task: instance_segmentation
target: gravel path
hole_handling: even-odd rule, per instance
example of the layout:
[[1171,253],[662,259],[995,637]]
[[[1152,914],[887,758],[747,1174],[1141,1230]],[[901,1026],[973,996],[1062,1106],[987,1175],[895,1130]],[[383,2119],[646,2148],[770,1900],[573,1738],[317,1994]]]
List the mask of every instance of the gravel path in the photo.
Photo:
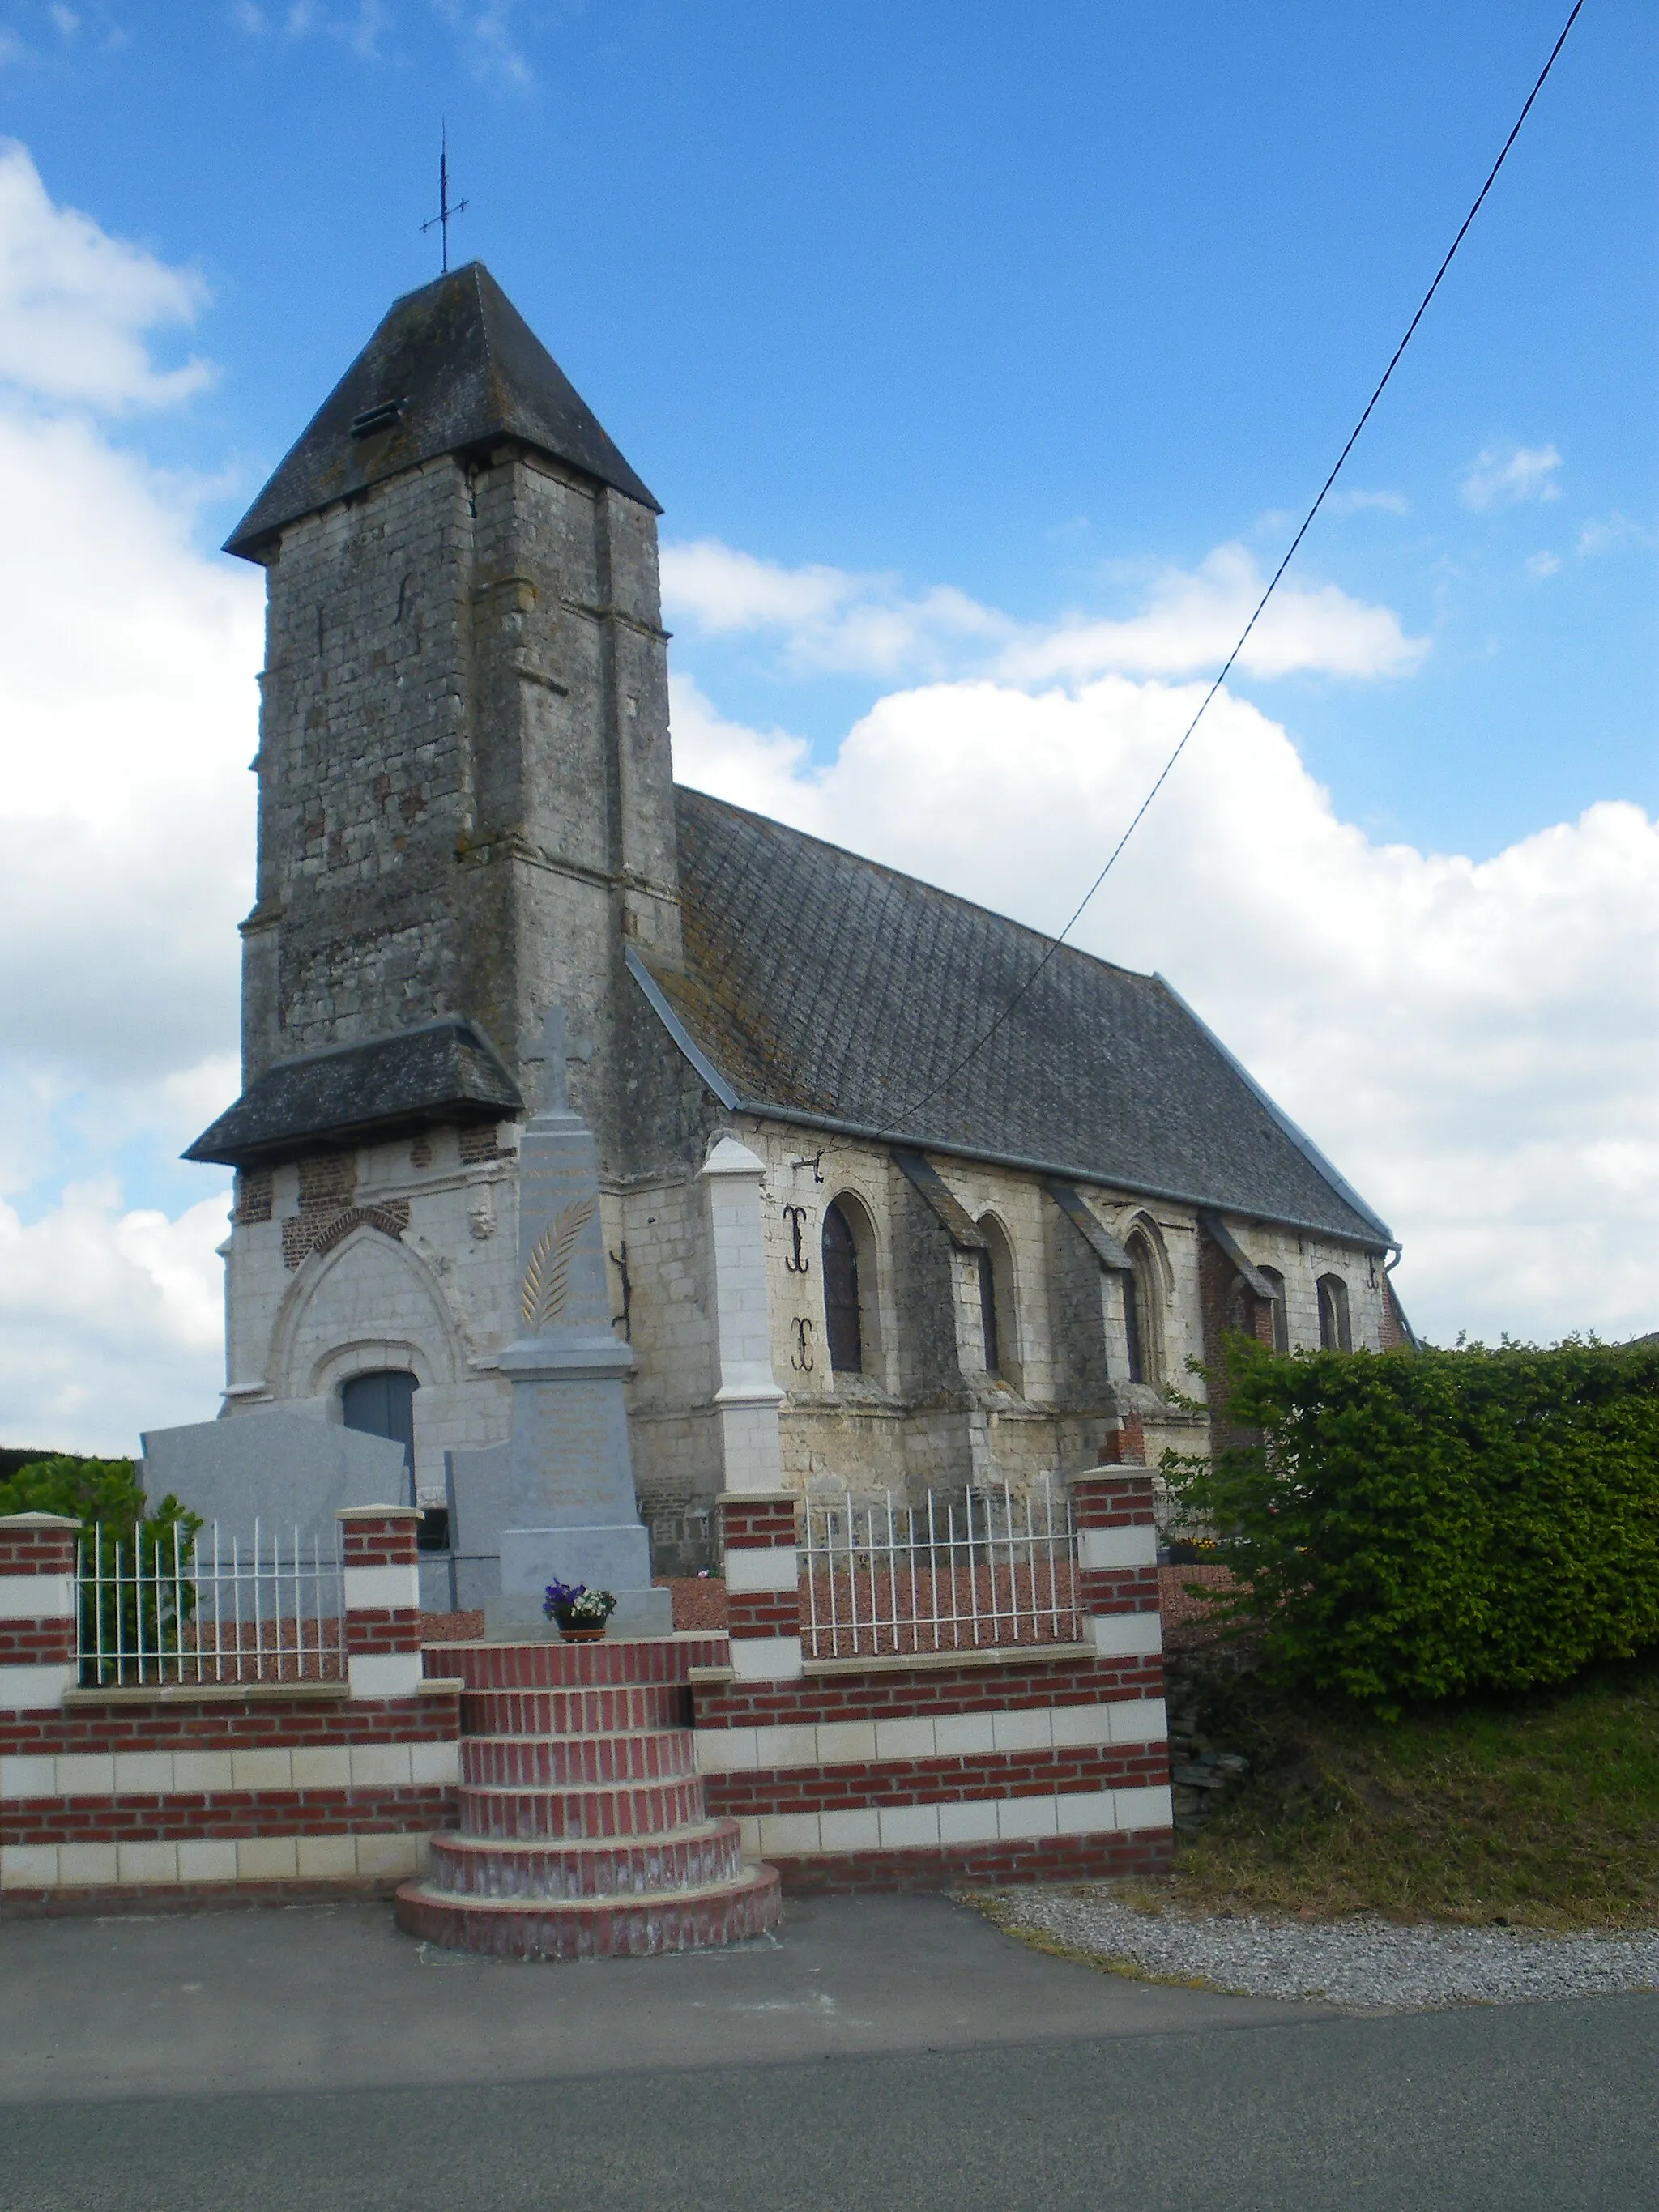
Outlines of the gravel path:
[[1367,1917],[1333,1923],[1273,1922],[1255,1917],[1138,1913],[1106,1893],[1070,1887],[999,1893],[992,1913],[1006,1927],[1043,1931],[1072,1948],[1109,1960],[1130,1960],[1151,1978],[1176,1980],[1198,1979],[1227,1992],[1289,1998],[1318,1998],[1356,2008],[1429,2008],[1468,2002],[1505,2003],[1638,1990],[1659,1991],[1659,1930],[1568,1936],[1492,1927],[1401,1926]]

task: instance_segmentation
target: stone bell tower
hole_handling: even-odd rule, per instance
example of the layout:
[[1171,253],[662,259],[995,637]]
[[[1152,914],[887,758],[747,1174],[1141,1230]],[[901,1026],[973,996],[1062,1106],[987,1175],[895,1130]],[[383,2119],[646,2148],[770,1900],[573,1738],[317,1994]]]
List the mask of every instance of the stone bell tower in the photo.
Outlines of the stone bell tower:
[[397,301],[233,534],[226,550],[266,568],[269,621],[260,731],[258,896],[244,932],[243,1096],[188,1155],[246,1165],[431,1121],[488,1121],[536,1100],[531,1060],[548,1006],[560,1003],[593,1053],[574,1073],[573,1095],[611,1167],[621,1145],[614,988],[626,943],[677,963],[679,927],[665,647],[657,581],[656,501],[489,273],[475,262]]
[[397,301],[234,532],[226,550],[265,568],[269,608],[258,754],[258,900],[243,924],[243,1092],[186,1154],[239,1169],[228,1270],[228,1413],[285,1407],[402,1438],[422,1503],[444,1497],[446,1453],[496,1443],[511,1418],[500,1352],[521,1333],[516,1260],[520,1129],[549,1095],[543,1042],[549,1008],[562,1007],[572,1036],[569,1103],[592,1133],[607,1221],[598,1265],[620,1237],[611,1192],[629,1169],[627,1060],[643,1002],[626,975],[630,949],[672,970],[682,957],[664,633],[659,618],[655,500],[486,270],[473,263]]

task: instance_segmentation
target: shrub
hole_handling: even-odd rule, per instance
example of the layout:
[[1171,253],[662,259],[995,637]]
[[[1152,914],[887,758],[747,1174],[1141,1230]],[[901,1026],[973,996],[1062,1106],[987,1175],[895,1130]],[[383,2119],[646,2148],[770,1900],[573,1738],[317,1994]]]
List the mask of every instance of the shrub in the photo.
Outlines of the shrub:
[[[175,1648],[181,1620],[193,1612],[197,1595],[191,1582],[167,1586],[178,1557],[188,1561],[192,1541],[204,1522],[169,1493],[152,1508],[140,1486],[134,1462],[58,1455],[26,1464],[0,1484],[0,1516],[29,1512],[58,1513],[80,1522],[83,1561],[98,1544],[98,1575],[107,1585],[115,1576],[118,1555],[123,1587],[106,1589],[103,1608],[106,1639],[114,1640],[118,1616],[121,1646],[130,1650],[136,1643],[142,1609],[144,1644],[150,1651]],[[82,1591],[82,1609],[90,1617],[97,1602],[89,1589]],[[103,1679],[115,1680],[119,1670],[106,1666]]]
[[1659,1346],[1607,1346],[1572,1340],[1547,1350],[1513,1345],[1389,1353],[1308,1352],[1278,1356],[1249,1339],[1230,1337],[1224,1350],[1231,1419],[1261,1435],[1205,1461],[1166,1454],[1164,1470],[1180,1504],[1221,1532],[1224,1556],[1246,1589],[1230,1608],[1259,1624],[1266,1662],[1285,1679],[1345,1692],[1388,1713],[1404,1701],[1559,1683],[1595,1660],[1626,1656],[1659,1640]]

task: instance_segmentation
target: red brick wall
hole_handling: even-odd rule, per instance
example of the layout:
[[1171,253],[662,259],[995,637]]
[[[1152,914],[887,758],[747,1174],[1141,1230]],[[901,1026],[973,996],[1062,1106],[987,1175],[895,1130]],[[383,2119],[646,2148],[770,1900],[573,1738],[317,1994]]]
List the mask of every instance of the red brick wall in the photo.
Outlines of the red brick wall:
[[1170,1773],[1167,1744],[1154,1744],[1085,1747],[929,1759],[896,1759],[809,1768],[746,1769],[704,1778],[710,1814],[732,1816],[1037,1796],[1168,1784]]
[[1155,1875],[1167,1872],[1173,1853],[1173,1836],[1170,1831],[1144,1831],[1130,1836],[1060,1838],[955,1845],[930,1849],[898,1849],[792,1858],[780,1855],[774,1859],[791,1894],[934,1890],[966,1883],[986,1886]]
[[362,1742],[427,1742],[453,1741],[459,1734],[457,1683],[423,1690],[416,1698],[365,1704],[351,1702],[343,1686],[330,1685],[314,1693],[254,1686],[230,1691],[73,1692],[61,1710],[0,1711],[0,1753],[38,1756],[147,1751],[178,1752],[313,1747]]
[[741,1493],[724,1493],[720,1501],[723,1539],[726,1548],[773,1548],[796,1544],[798,1506],[793,1499],[767,1493],[747,1498]]
[[842,1665],[790,1680],[744,1682],[691,1678],[695,1723],[698,1728],[747,1728],[866,1719],[881,1720],[1067,1705],[1161,1696],[1164,1691],[1163,1665],[1158,1655],[1116,1659],[1076,1656],[1002,1660],[990,1666],[967,1661],[955,1666]]
[[380,1789],[224,1790],[208,1793],[149,1793],[7,1800],[4,1816],[5,1842],[14,1845],[116,1842],[187,1841],[295,1835],[405,1832],[436,1829],[453,1823],[455,1790],[443,1786],[392,1785]]

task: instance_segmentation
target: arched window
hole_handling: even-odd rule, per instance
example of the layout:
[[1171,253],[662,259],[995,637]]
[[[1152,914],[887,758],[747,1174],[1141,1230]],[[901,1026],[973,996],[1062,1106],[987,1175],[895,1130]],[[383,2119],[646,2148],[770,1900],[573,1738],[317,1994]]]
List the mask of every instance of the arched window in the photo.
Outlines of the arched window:
[[988,1247],[978,1253],[979,1291],[985,1372],[994,1376],[1000,1376],[1001,1370],[1000,1336],[997,1311],[997,1291],[994,1256]]
[[1258,1271],[1268,1285],[1272,1294],[1272,1338],[1274,1352],[1282,1354],[1287,1353],[1290,1348],[1287,1310],[1284,1278],[1279,1271],[1269,1267],[1261,1267]]
[[1132,1382],[1158,1384],[1162,1372],[1158,1316],[1162,1280],[1146,1235],[1136,1231],[1128,1237],[1126,1246],[1133,1272],[1121,1278],[1129,1376]]
[[414,1375],[404,1370],[378,1370],[355,1376],[346,1381],[341,1392],[344,1426],[367,1434],[388,1438],[402,1444],[409,1478],[410,1504],[415,1502],[414,1455],[414,1395],[418,1384]]
[[824,1212],[822,1246],[826,1326],[832,1371],[861,1372],[864,1365],[858,1244],[846,1212],[839,1201],[831,1201]]
[[1019,1349],[1012,1252],[1000,1224],[988,1214],[977,1224],[987,1242],[978,1254],[980,1303],[985,1372],[1018,1388]]
[[1131,1272],[1121,1276],[1121,1279],[1129,1381],[1139,1383],[1146,1381],[1146,1366],[1141,1314],[1141,1296],[1138,1273]]
[[1352,1351],[1352,1341],[1348,1292],[1344,1280],[1334,1273],[1319,1277],[1317,1286],[1321,1347],[1328,1350]]

